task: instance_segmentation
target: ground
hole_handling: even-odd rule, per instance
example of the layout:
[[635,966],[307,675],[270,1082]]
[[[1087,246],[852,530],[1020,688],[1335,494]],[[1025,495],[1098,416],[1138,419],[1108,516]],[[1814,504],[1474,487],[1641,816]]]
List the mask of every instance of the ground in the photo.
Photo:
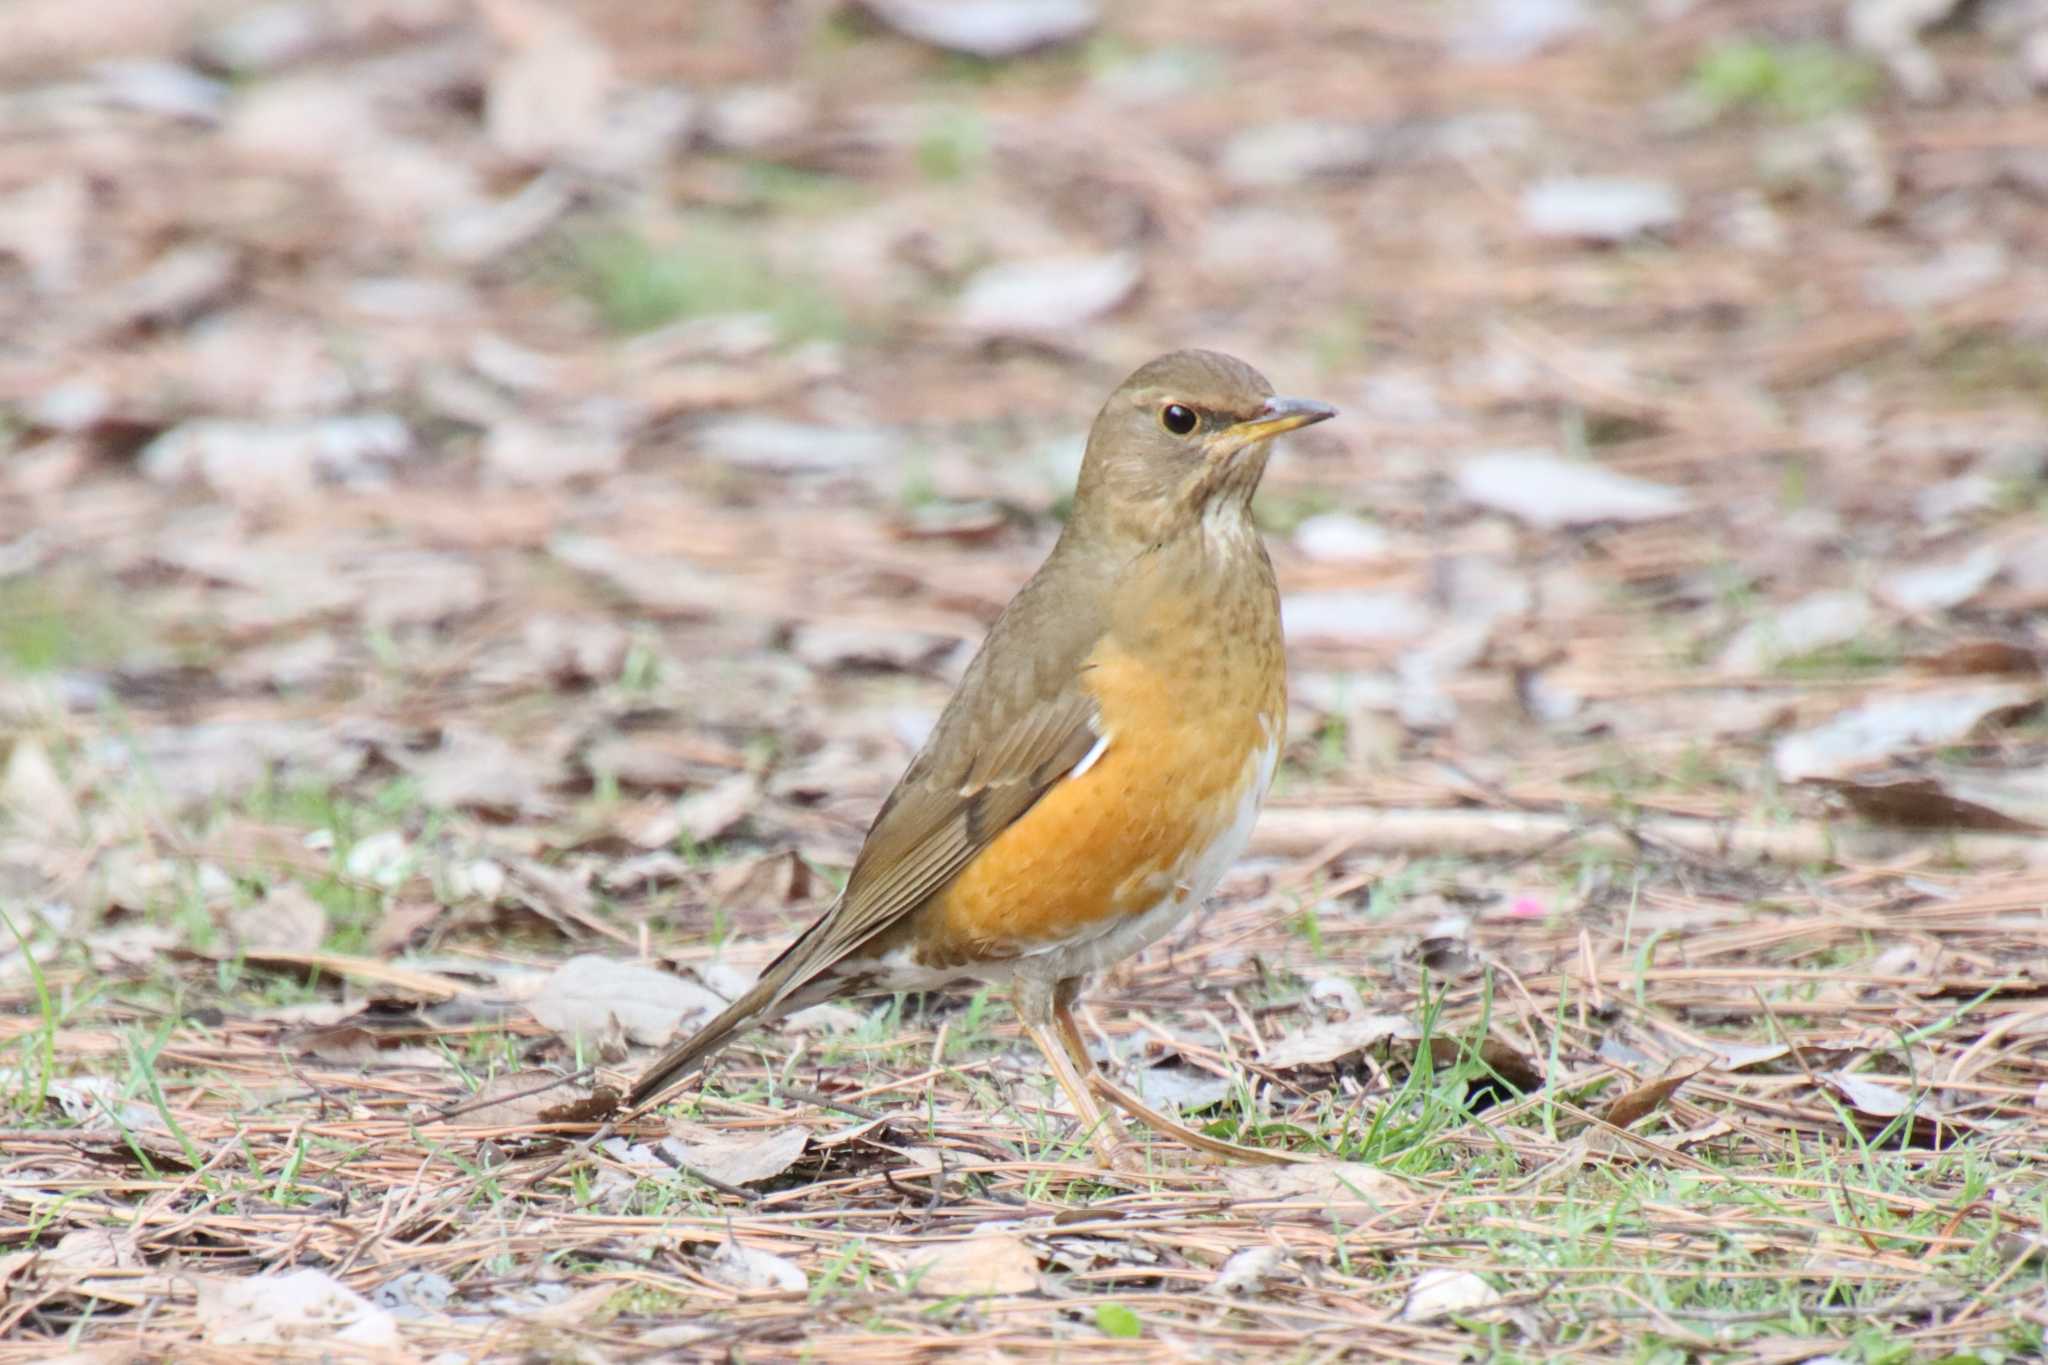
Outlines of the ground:
[[[0,1059],[0,1360],[263,1359],[1239,1359],[1988,1360],[2038,1358],[2048,1331],[2048,842],[2048,21],[2039,5],[1828,3],[996,4],[389,0],[15,0],[0,24]],[[1093,986],[1083,1018],[1112,1076],[1207,1132],[1299,1160],[1224,1166],[1150,1139],[1144,1175],[1101,1171],[1000,997],[830,1006],[745,1040],[659,1112],[621,1116],[616,1095],[675,1028],[730,996],[823,904],[982,631],[1056,537],[1092,410],[1135,364],[1183,344],[1226,348],[1343,416],[1287,441],[1257,503],[1286,599],[1292,714],[1279,780],[1252,847],[1205,915]]]

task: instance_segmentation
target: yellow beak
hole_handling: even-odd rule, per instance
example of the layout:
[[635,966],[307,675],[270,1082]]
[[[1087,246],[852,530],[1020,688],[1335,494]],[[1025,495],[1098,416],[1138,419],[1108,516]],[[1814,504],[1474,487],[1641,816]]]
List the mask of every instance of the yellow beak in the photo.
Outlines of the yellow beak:
[[1334,417],[1338,411],[1331,405],[1310,399],[1278,396],[1267,398],[1259,415],[1232,425],[1219,434],[1220,442],[1232,451],[1246,448],[1284,433]]

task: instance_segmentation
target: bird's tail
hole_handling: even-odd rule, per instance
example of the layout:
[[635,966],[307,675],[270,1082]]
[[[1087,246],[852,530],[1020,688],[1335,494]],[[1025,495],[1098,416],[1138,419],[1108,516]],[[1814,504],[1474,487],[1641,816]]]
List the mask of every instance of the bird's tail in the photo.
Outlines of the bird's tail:
[[651,1065],[634,1084],[626,1099],[627,1106],[637,1109],[655,1099],[690,1074],[739,1031],[768,1013],[781,984],[778,974],[770,972],[694,1034]]

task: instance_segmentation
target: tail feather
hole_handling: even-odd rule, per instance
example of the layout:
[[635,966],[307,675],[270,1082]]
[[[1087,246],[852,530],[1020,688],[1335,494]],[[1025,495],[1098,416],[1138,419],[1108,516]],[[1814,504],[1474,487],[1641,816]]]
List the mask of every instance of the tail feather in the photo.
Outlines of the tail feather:
[[772,1004],[780,982],[771,974],[736,999],[724,1010],[687,1039],[655,1062],[640,1076],[626,1098],[626,1105],[636,1109],[650,1102],[687,1077],[742,1029],[761,1018]]

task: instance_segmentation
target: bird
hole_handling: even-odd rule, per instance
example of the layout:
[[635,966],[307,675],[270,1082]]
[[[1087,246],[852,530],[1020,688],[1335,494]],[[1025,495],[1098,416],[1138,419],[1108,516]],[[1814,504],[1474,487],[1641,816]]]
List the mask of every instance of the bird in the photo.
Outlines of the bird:
[[[1100,1160],[1115,1170],[1135,1170],[1136,1150],[1090,1090],[1094,1070],[1071,1011],[1087,978],[1162,938],[1204,902],[1245,847],[1276,768],[1285,730],[1286,663],[1275,574],[1250,508],[1277,436],[1337,415],[1328,403],[1276,395],[1268,380],[1244,361],[1209,350],[1179,350],[1145,363],[1111,393],[1092,423],[1069,516],[1052,551],[996,620],[928,737],[876,814],[840,895],[728,1007],[645,1069],[626,1096],[635,1111],[657,1100],[742,1031],[827,1000],[900,992],[1007,987],[1020,1023],[1044,1057]],[[1198,1136],[1139,1104],[1138,1116],[1198,1146],[1244,1150]]]

